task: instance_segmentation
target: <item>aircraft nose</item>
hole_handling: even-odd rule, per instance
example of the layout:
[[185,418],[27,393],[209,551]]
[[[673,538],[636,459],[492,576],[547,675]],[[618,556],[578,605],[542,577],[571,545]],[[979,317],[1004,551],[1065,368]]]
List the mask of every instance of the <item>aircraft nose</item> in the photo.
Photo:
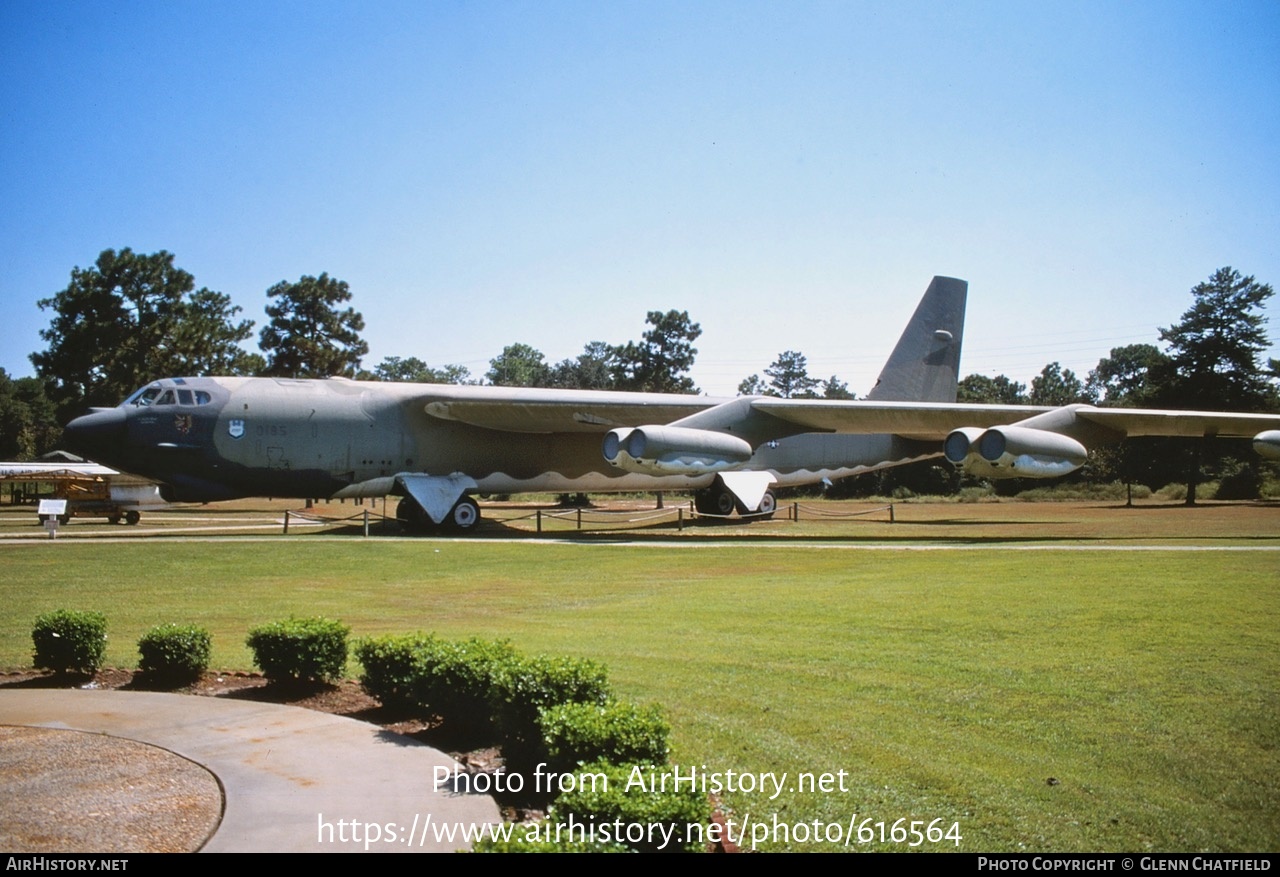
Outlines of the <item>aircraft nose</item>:
[[119,446],[125,435],[126,416],[124,411],[119,408],[94,409],[88,414],[74,419],[64,428],[63,443],[72,451],[82,456],[91,458],[105,450]]

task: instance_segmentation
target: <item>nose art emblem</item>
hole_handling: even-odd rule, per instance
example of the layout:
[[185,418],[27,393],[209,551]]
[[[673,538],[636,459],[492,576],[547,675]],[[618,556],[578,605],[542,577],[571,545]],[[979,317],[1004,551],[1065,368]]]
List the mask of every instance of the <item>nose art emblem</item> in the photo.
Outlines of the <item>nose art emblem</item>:
[[245,430],[245,421],[242,419],[234,419],[229,421],[228,433],[232,439],[239,439],[243,437]]
[[191,431],[192,425],[192,415],[175,415],[174,426],[180,434],[185,435]]

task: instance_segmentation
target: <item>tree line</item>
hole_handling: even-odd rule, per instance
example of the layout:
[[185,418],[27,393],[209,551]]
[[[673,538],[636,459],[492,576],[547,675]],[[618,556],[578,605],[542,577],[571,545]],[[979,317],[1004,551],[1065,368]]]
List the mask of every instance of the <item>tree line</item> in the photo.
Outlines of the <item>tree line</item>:
[[55,447],[62,424],[91,407],[113,407],[138,388],[159,377],[187,375],[233,375],[314,378],[337,376],[366,380],[619,390],[670,393],[698,393],[690,372],[701,327],[684,311],[649,311],[641,340],[615,345],[593,340],[577,357],[550,364],[541,352],[524,343],[511,344],[490,362],[488,373],[477,379],[460,363],[433,367],[417,357],[388,356],[370,371],[361,367],[369,347],[360,334],[365,327],[362,315],[352,307],[349,285],[325,273],[277,283],[266,291],[266,323],[257,336],[258,352],[242,346],[254,336],[254,320],[244,319],[227,294],[196,286],[194,276],[176,266],[174,256],[166,251],[143,255],[127,249],[103,251],[91,268],[73,268],[68,287],[37,303],[52,314],[50,325],[39,334],[48,347],[29,356],[37,376],[14,379],[0,368],[0,459],[29,459]]
[[[91,268],[73,268],[68,286],[38,304],[53,315],[41,337],[48,347],[30,355],[37,376],[14,379],[0,369],[0,459],[27,459],[55,447],[62,423],[91,406],[112,406],[149,381],[165,376],[210,374],[297,377],[343,376],[367,380],[681,393],[699,392],[690,375],[702,329],[685,311],[648,311],[641,339],[620,344],[592,341],[577,356],[553,363],[528,343],[510,344],[490,361],[487,373],[476,378],[460,363],[434,367],[415,356],[388,356],[370,371],[361,367],[368,352],[362,315],[352,307],[349,285],[325,273],[277,283],[266,291],[266,323],[257,335],[258,351],[245,350],[256,325],[224,293],[196,286],[194,276],[176,266],[171,253],[139,254],[128,249],[103,251]],[[969,375],[958,382],[960,402],[1057,406],[1079,402],[1099,405],[1262,412],[1280,410],[1280,362],[1261,359],[1268,343],[1262,310],[1273,289],[1230,268],[1222,268],[1191,290],[1194,302],[1177,323],[1159,330],[1165,349],[1146,343],[1113,348],[1084,379],[1052,361],[1027,386],[1004,376]],[[1179,468],[1221,466],[1225,451],[1191,454],[1184,443],[1149,441],[1137,452],[1131,446],[1097,455],[1083,477],[1159,480]],[[786,349],[768,368],[741,381],[739,394],[803,398],[853,399],[847,384],[834,375],[825,379],[810,375],[804,354]],[[913,478],[913,473],[890,470],[879,482]]]

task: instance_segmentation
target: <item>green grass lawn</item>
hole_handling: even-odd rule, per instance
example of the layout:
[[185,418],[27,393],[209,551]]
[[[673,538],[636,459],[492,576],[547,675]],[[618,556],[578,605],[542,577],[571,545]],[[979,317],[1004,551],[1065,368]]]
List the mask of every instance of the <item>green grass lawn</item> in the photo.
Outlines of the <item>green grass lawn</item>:
[[[249,627],[289,615],[340,617],[357,635],[428,630],[448,636],[507,637],[523,650],[567,653],[601,660],[624,698],[663,703],[674,727],[674,762],[720,771],[779,772],[846,772],[845,791],[723,796],[738,818],[793,824],[908,820],[959,822],[963,850],[1280,850],[1280,554],[1262,551],[940,551],[809,549],[778,546],[671,547],[294,539],[262,542],[51,543],[0,549],[6,595],[0,610],[0,667],[30,667],[32,620],[54,608],[95,609],[109,617],[108,665],[136,666],[138,636],[158,622],[200,623],[212,632],[215,667],[249,668],[244,639]],[[791,839],[787,849],[832,849]]]

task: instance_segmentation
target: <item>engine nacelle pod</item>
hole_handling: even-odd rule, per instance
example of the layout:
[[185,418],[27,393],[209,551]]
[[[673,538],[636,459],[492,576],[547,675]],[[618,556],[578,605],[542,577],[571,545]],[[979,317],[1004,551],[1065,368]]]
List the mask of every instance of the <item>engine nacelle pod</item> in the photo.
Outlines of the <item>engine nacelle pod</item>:
[[602,452],[608,463],[629,472],[663,475],[699,475],[719,472],[737,467],[751,458],[754,449],[745,440],[724,433],[700,429],[656,425],[612,430],[604,437]]
[[1280,460],[1280,430],[1269,430],[1257,434],[1252,441],[1253,450],[1260,456],[1269,460]]
[[989,478],[1051,478],[1066,475],[1082,466],[1087,459],[1087,449],[1079,442],[1067,436],[1043,430],[1017,426],[1001,426],[983,430],[966,428],[953,431],[944,442],[944,452],[948,460],[960,467],[968,474]]
[[960,428],[951,432],[944,441],[944,454],[947,460],[957,467],[964,468],[970,461],[971,456],[977,459],[976,443],[985,430],[981,428]]

